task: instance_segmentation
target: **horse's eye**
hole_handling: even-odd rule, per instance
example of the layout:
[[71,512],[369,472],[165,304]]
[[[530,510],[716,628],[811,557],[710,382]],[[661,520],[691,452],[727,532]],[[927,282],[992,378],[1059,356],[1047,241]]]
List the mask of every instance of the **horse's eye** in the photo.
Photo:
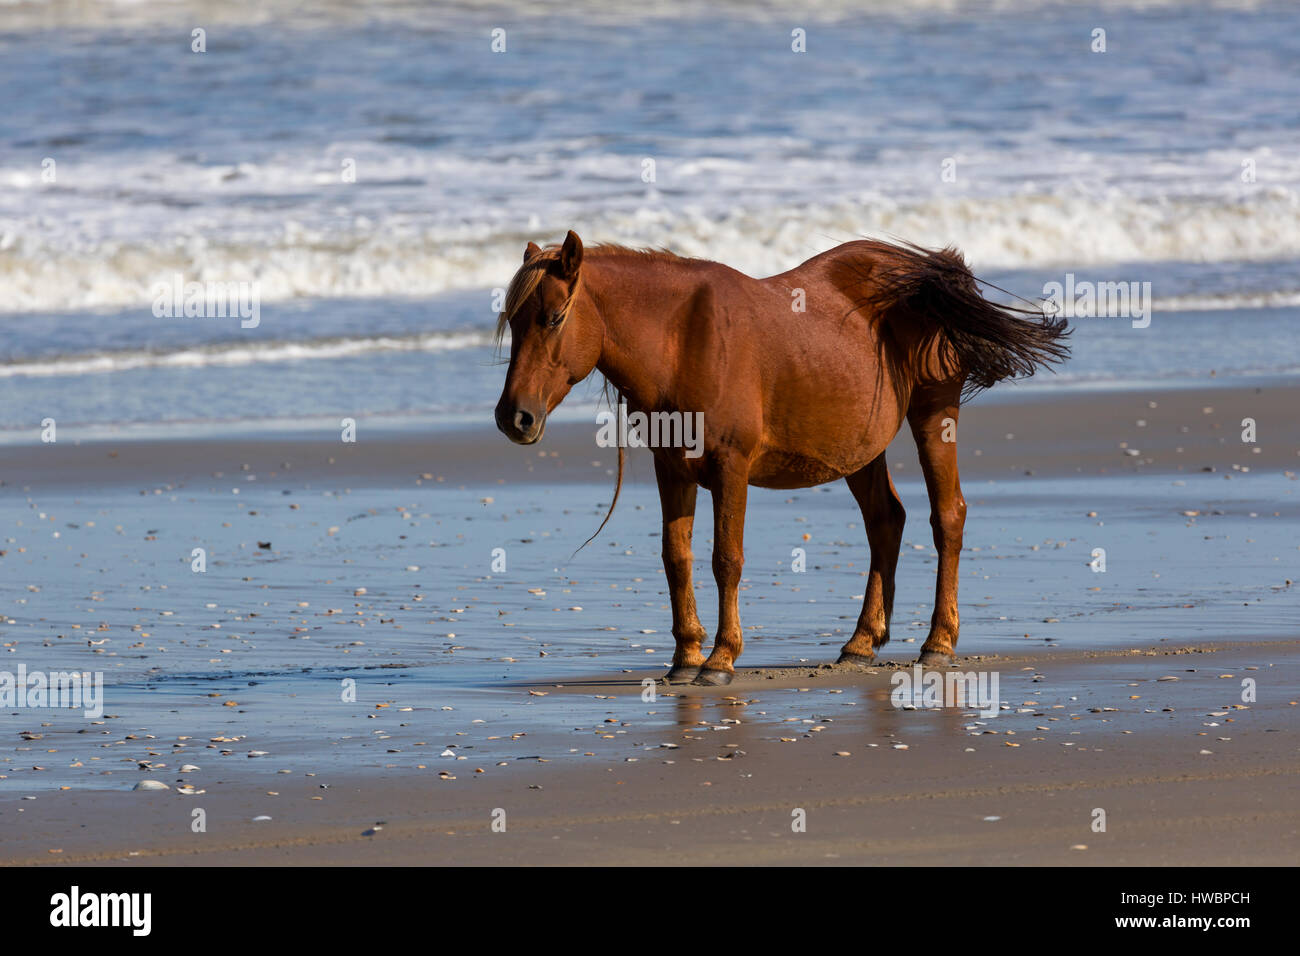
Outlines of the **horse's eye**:
[[550,314],[546,324],[548,328],[555,328],[559,326],[563,320],[564,316],[563,311],[556,311],[551,313]]

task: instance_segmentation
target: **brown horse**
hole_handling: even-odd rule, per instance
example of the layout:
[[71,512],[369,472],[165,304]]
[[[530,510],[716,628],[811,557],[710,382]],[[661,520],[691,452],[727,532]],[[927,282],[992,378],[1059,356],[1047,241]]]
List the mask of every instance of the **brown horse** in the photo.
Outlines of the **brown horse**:
[[[777,276],[756,280],[719,263],[615,246],[585,247],[571,230],[562,245],[543,249],[530,242],[508,290],[497,333],[512,332],[508,372],[495,415],[498,428],[516,444],[540,441],[548,415],[593,369],[601,372],[635,413],[704,413],[703,455],[688,457],[686,448],[655,448],[653,455],[663,516],[663,560],[670,593],[676,647],[668,681],[727,685],[743,645],[737,598],[743,563],[742,537],[748,485],[784,489],[809,487],[844,477],[863,514],[872,556],[863,609],[838,661],[866,664],[889,639],[895,573],[905,515],[886,466],[885,451],[906,418],[915,438],[929,494],[933,538],[939,557],[937,590],[930,630],[919,657],[922,664],[951,665],[958,636],[958,569],[966,507],[959,485],[955,431],[962,400],[984,387],[1067,357],[1065,320],[986,302],[960,254],[866,240],[845,243]],[[721,606],[715,643],[707,660],[692,585],[692,534],[698,485],[711,490],[715,525],[712,563]]]

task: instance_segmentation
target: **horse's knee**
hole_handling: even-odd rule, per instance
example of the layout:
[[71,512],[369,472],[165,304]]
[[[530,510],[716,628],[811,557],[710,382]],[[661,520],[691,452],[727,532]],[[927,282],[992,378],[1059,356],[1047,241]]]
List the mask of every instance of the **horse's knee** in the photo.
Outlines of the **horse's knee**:
[[715,548],[712,561],[714,576],[719,585],[733,585],[739,582],[743,569],[744,559],[742,554],[731,552],[721,552]]
[[963,497],[959,495],[933,511],[931,517],[931,525],[936,537],[941,537],[945,539],[958,539],[962,536],[967,510],[966,503]]
[[667,574],[671,578],[680,580],[691,575],[694,561],[693,554],[689,548],[673,548],[665,547],[662,556],[663,565]]

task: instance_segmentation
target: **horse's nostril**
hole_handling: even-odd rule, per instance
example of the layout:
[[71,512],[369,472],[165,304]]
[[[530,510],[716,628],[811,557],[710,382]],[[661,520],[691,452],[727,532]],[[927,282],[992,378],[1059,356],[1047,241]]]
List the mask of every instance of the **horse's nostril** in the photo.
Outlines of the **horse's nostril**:
[[534,418],[532,414],[524,410],[517,410],[514,421],[516,429],[521,433],[525,433],[531,428],[534,423]]

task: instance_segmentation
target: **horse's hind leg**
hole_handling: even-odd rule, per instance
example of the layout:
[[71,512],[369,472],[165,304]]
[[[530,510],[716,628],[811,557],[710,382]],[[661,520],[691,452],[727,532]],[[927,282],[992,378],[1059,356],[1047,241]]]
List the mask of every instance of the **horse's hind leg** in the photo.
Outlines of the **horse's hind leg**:
[[842,649],[838,663],[871,663],[877,649],[888,642],[894,595],[895,574],[906,514],[888,472],[886,457],[884,453],[854,474],[847,476],[846,481],[861,510],[870,546],[870,565],[863,607],[853,636]]
[[921,664],[947,665],[952,663],[959,632],[958,593],[958,568],[967,506],[961,492],[958,473],[956,435],[961,382],[914,391],[908,418],[917,446],[929,496],[934,543],[939,555],[935,603],[929,635],[922,648],[919,660]]
[[689,682],[697,676],[704,657],[701,649],[706,632],[698,617],[692,582],[693,555],[691,545],[697,493],[697,487],[694,482],[676,475],[655,456],[655,466],[662,511],[662,557],[670,595],[673,620],[672,631],[676,644],[672,666],[665,679],[670,682]]

